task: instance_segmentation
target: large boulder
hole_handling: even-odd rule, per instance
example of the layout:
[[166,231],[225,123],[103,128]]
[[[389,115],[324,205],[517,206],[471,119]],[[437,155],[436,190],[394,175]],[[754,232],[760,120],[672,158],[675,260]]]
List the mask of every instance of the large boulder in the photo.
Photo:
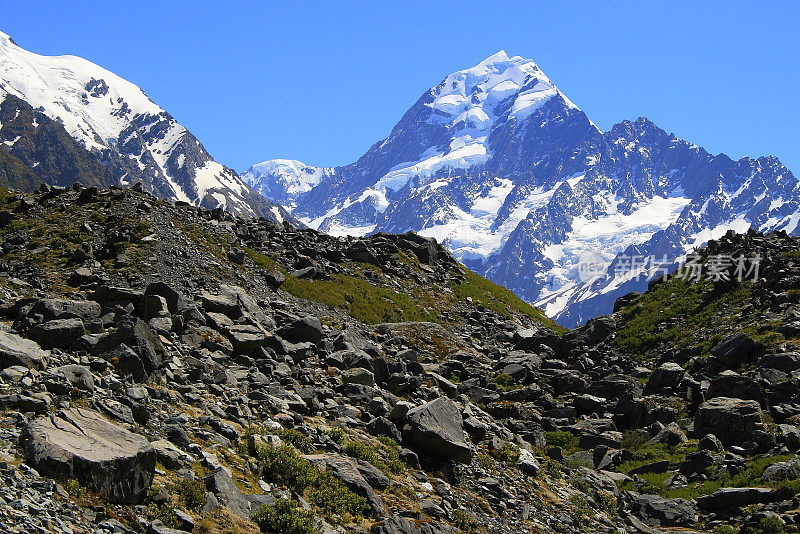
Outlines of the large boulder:
[[47,367],[48,361],[50,355],[49,351],[45,351],[35,342],[10,333],[0,331],[0,369],[15,366],[22,366],[33,369],[41,370]]
[[142,501],[153,480],[157,453],[146,439],[110,422],[97,412],[84,409],[68,409],[57,414],[38,418],[30,422],[23,433],[22,440],[28,461],[43,473],[61,478],[74,478],[105,496],[112,502],[127,503],[138,503]]
[[648,380],[644,389],[644,393],[648,395],[660,392],[665,389],[672,389],[676,388],[683,378],[685,374],[684,369],[676,363],[672,362],[667,362],[654,370]]
[[726,337],[711,349],[711,354],[717,358],[722,364],[728,368],[735,368],[752,358],[757,352],[759,347],[757,343],[745,333],[739,332]]
[[162,357],[165,353],[165,349],[158,335],[143,321],[137,318],[128,318],[120,323],[115,330],[103,336],[95,345],[92,350],[96,353],[111,352],[123,343],[138,356],[146,372],[150,373],[161,367]]
[[642,494],[627,491],[622,493],[622,498],[626,503],[633,514],[639,519],[650,526],[679,527],[691,527],[698,521],[697,506],[693,501],[679,498],[675,499],[664,498],[656,495]]
[[31,333],[31,338],[38,342],[41,346],[48,349],[53,348],[68,348],[86,333],[82,319],[76,318],[66,318],[64,319],[54,319],[35,326]]
[[725,397],[758,401],[762,406],[766,406],[766,397],[761,386],[755,379],[742,375],[730,370],[725,370],[712,379],[706,394],[706,398]]
[[777,490],[768,488],[754,487],[743,487],[741,488],[722,488],[708,495],[701,496],[697,498],[697,503],[700,509],[711,512],[726,512],[753,504],[776,502],[789,499],[793,496],[793,491],[788,488],[779,489]]
[[188,304],[187,300],[183,294],[164,282],[159,281],[151,283],[148,285],[145,291],[145,295],[155,295],[163,297],[167,303],[169,312],[173,314],[177,313],[186,307]]
[[725,397],[716,397],[701,404],[697,411],[694,421],[694,433],[698,436],[713,434],[725,445],[738,445],[748,441],[758,441],[756,433],[765,430],[762,413],[758,402],[751,400],[747,400]]
[[760,360],[758,366],[761,368],[775,369],[790,373],[793,371],[800,369],[800,353],[794,352],[788,353],[775,353],[765,354]]
[[260,308],[255,300],[240,286],[222,284],[217,295],[206,292],[200,293],[200,300],[205,311],[223,314],[234,320],[243,319],[250,321],[268,328],[272,328],[274,324],[271,318]]
[[436,459],[445,459],[465,463],[470,463],[473,455],[473,449],[468,443],[468,439],[463,427],[463,421],[461,411],[453,401],[446,397],[441,397],[433,401],[423,404],[412,409],[407,414],[407,423],[403,429],[403,437],[405,441],[420,451]]
[[765,468],[761,478],[762,482],[777,482],[787,480],[795,480],[800,478],[800,460],[796,457],[786,462],[780,462],[774,463]]
[[319,319],[312,316],[305,316],[294,320],[290,323],[284,326],[277,332],[279,336],[290,341],[318,343],[325,337],[324,329]]
[[42,299],[33,304],[28,315],[33,314],[40,314],[47,321],[55,319],[75,318],[79,318],[85,321],[89,321],[99,319],[101,315],[101,306],[96,302],[88,300]]

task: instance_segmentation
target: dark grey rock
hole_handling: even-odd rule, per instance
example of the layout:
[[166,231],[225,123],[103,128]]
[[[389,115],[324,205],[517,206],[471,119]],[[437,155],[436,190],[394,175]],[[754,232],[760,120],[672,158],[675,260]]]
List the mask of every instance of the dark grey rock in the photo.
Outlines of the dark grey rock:
[[[722,488],[708,495],[701,496],[697,498],[697,503],[699,508],[706,511],[719,512],[729,512],[733,510],[753,504],[766,503],[782,500],[787,497],[786,492],[781,490],[774,490],[769,488],[747,487],[742,488]],[[793,494],[790,489],[789,498]]]
[[621,499],[625,501],[632,513],[643,522],[650,526],[681,527],[690,527],[695,525],[698,520],[697,506],[693,501],[684,499],[669,499],[654,495],[640,494],[626,491],[621,493]]
[[435,459],[445,459],[465,463],[471,463],[473,452],[463,427],[461,411],[453,401],[445,397],[441,397],[435,400],[414,408],[407,413],[408,422],[403,429],[403,436],[404,442],[411,444],[418,450]]
[[683,378],[685,374],[684,369],[676,363],[672,362],[667,362],[655,369],[645,385],[644,392],[647,395],[660,392],[665,389],[671,389],[676,388]]
[[757,401],[746,400],[723,397],[718,397],[705,402],[698,408],[694,421],[694,431],[696,435],[714,434],[724,445],[737,445],[754,439],[754,433],[765,429],[761,410]]
[[33,369],[41,370],[47,367],[50,353],[44,350],[35,342],[7,332],[0,331],[0,369],[18,365]]
[[375,524],[370,531],[370,534],[449,534],[454,531],[447,525],[431,522],[424,522],[400,516],[394,516],[384,521]]
[[711,349],[711,353],[719,359],[722,363],[730,368],[734,368],[739,365],[748,360],[755,355],[757,348],[756,342],[745,333],[741,332],[729,335]]
[[107,497],[111,502],[138,503],[143,499],[152,482],[156,459],[155,451],[146,439],[108,421],[97,412],[83,409],[70,409],[51,416],[37,418],[29,423],[25,429],[22,440],[27,458],[34,467],[51,475],[77,479]]

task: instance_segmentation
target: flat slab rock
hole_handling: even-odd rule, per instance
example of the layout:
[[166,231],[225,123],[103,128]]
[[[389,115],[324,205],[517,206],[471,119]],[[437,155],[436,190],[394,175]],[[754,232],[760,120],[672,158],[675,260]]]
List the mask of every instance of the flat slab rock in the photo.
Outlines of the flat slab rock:
[[635,516],[649,526],[684,527],[692,527],[698,520],[697,506],[694,501],[683,499],[668,499],[653,495],[640,494],[633,492],[624,492],[622,496]]
[[29,462],[42,473],[67,479],[74,478],[116,503],[137,503],[141,501],[150,487],[153,479],[157,453],[146,439],[110,422],[97,412],[84,409],[69,409],[54,415],[39,417],[28,424],[22,436],[25,452]]

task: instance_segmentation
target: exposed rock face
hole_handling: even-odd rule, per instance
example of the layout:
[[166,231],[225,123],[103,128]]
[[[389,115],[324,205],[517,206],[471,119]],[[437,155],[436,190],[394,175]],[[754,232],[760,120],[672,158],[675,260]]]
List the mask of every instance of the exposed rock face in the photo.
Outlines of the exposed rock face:
[[83,322],[78,318],[69,318],[65,319],[56,319],[37,325],[32,334],[33,339],[37,341],[43,347],[48,349],[57,348],[67,348],[85,334],[85,330]]
[[697,435],[703,436],[707,434],[714,434],[725,445],[741,444],[742,442],[752,440],[755,432],[764,430],[763,416],[758,402],[725,397],[717,397],[702,404],[698,409],[694,422],[694,430]]
[[652,495],[644,495],[631,492],[625,492],[622,497],[629,507],[631,512],[645,523],[651,526],[678,527],[690,527],[697,523],[698,518],[697,511],[697,505],[692,501],[684,499],[667,499]]
[[0,331],[0,369],[6,368],[12,366],[19,365],[34,369],[43,369],[47,367],[49,352],[42,350],[40,346],[35,342],[7,332]]
[[143,499],[153,480],[156,457],[156,453],[145,438],[109,422],[99,413],[83,409],[69,409],[61,412],[57,415],[42,417],[34,420],[27,426],[23,439],[26,454],[30,462],[38,469],[49,474],[66,478],[75,478],[98,492],[107,496],[112,502],[137,503]]
[[448,459],[468,463],[472,460],[473,451],[463,427],[462,415],[457,405],[445,396],[412,409],[408,412],[407,417],[408,422],[403,429],[404,440],[412,444],[422,452],[435,460]]
[[697,499],[697,504],[701,509],[709,511],[728,511],[754,504],[779,501],[793,493],[792,491],[775,490],[767,488],[751,487],[746,487],[742,488],[722,488],[708,495],[702,496]]
[[721,360],[723,364],[730,366],[736,366],[747,360],[756,352],[757,344],[746,334],[740,332],[727,337],[711,349],[712,354]]

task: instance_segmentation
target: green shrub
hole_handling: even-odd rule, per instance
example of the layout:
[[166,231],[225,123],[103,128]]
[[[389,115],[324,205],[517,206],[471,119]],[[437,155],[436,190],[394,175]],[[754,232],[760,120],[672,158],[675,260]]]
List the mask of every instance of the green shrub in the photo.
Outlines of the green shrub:
[[280,482],[300,494],[307,493],[307,499],[326,513],[331,514],[337,514],[348,513],[354,516],[361,516],[368,508],[366,499],[350,491],[342,482],[329,472],[320,470],[315,464],[297,455],[294,449],[286,444],[279,447],[266,446],[260,448],[258,452],[261,474],[266,480]]
[[303,510],[297,501],[279,499],[273,504],[264,506],[252,516],[252,520],[260,529],[263,533],[300,534],[312,534],[316,532],[314,525],[314,516],[312,512]]
[[453,512],[453,526],[467,534],[476,533],[480,531],[480,523],[475,517],[465,510],[460,509]]
[[282,288],[297,297],[322,303],[335,308],[343,308],[356,320],[369,324],[375,324],[385,322],[425,321],[436,321],[437,314],[423,309],[417,304],[417,300],[406,294],[380,287],[363,279],[336,273],[328,280],[320,280],[298,279],[288,274]]
[[605,491],[600,490],[596,493],[595,498],[598,508],[613,516],[618,514],[617,498],[613,494]]
[[346,434],[343,428],[336,426],[327,428],[323,431],[335,442],[340,443],[345,439]]
[[577,447],[579,438],[570,432],[566,431],[549,431],[544,434],[546,444],[551,447],[558,446],[565,450],[568,450]]
[[515,313],[523,314],[561,333],[567,330],[545,316],[543,311],[521,300],[511,291],[480,276],[466,268],[462,268],[462,273],[465,278],[463,282],[453,285],[452,289],[457,299],[462,300],[469,298],[474,302],[492,310],[499,314],[511,317]]
[[642,429],[634,429],[636,430],[625,431],[623,434],[622,443],[622,447],[631,450],[639,449],[645,445],[649,440],[651,438],[648,432]]
[[401,472],[407,467],[400,457],[400,448],[397,442],[393,439],[387,436],[379,436],[378,439],[384,447],[383,451],[385,456],[385,469],[382,470],[393,473],[397,473]]
[[181,526],[181,523],[178,518],[173,506],[167,503],[159,505],[154,503],[150,503],[147,508],[149,516],[154,520],[159,520],[166,526],[170,528],[177,528]]
[[197,512],[205,505],[206,499],[206,488],[202,480],[198,479],[192,480],[180,480],[176,486],[176,492],[180,497],[187,509]]
[[319,470],[310,462],[299,457],[293,448],[287,445],[277,447],[268,446],[260,448],[258,453],[262,475],[267,479],[282,483],[301,493],[319,477]]
[[283,440],[283,441],[291,444],[303,453],[312,453],[314,449],[312,442],[306,435],[295,429],[288,429],[282,428],[272,432]]
[[510,443],[505,443],[502,447],[494,451],[493,456],[498,460],[504,462],[509,465],[515,465],[518,463],[521,453],[519,447],[516,446]]
[[64,488],[68,494],[75,498],[80,499],[85,498],[87,494],[87,489],[83,486],[80,483],[77,479],[70,479],[64,484]]
[[257,266],[263,269],[271,271],[276,268],[276,263],[274,259],[256,251],[252,249],[245,247],[243,249],[246,254],[253,262]]
[[782,534],[785,532],[783,522],[776,516],[768,516],[760,519],[759,523],[755,526],[751,526],[747,525],[742,527],[739,531],[739,534]]
[[500,373],[491,378],[488,382],[495,384],[500,390],[505,391],[512,389],[519,386],[514,380],[512,376],[504,373]]
[[355,516],[363,515],[367,510],[367,504],[364,498],[348,490],[334,477],[329,473],[323,473],[318,482],[311,489],[308,495],[308,499],[322,510],[325,514],[342,514],[346,513]]
[[360,460],[366,461],[371,463],[375,461],[377,454],[374,448],[363,443],[349,440],[347,440],[343,443],[342,452],[347,455]]

